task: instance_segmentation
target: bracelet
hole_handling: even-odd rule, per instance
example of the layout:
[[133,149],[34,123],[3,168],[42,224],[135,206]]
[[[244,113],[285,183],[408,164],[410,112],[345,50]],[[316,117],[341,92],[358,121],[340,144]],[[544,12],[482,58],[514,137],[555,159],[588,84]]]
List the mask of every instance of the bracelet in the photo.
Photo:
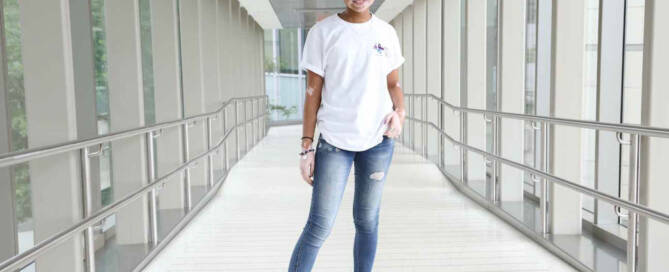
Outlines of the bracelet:
[[303,150],[303,151],[298,153],[298,155],[303,156],[310,152],[312,152],[316,150],[313,148],[308,148],[310,149]]
[[313,143],[313,138],[308,136],[304,136],[300,139],[302,140],[306,138],[310,139]]

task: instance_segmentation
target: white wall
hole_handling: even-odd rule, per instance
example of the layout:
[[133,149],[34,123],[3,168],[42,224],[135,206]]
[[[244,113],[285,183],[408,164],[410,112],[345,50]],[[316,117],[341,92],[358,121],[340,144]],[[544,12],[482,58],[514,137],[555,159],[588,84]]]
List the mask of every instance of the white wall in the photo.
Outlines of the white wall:
[[[403,67],[402,80],[401,78],[404,93],[410,94],[414,93],[414,82],[413,77],[414,73],[413,66],[414,68],[413,32],[413,6],[409,6],[401,13],[402,17],[403,31],[402,40],[403,54],[405,58],[405,63],[401,66]],[[417,127],[413,122],[410,122],[408,127],[406,128],[408,139],[412,139],[416,136],[415,131]],[[417,113],[415,107],[409,98],[405,100],[408,115]]]
[[[444,69],[443,73],[444,81],[443,99],[453,105],[460,106],[462,72],[461,74],[461,13],[462,11],[461,0],[446,0],[444,3],[444,16],[443,21],[444,35],[442,39],[444,50],[443,60],[444,64]],[[459,140],[460,130],[460,116],[456,111],[445,109],[443,113],[444,129],[454,139]],[[459,149],[456,149],[454,144],[446,141],[444,150],[445,162],[449,169],[454,169],[456,174],[460,160]]]
[[[427,67],[426,76],[427,74],[426,93],[442,98],[441,61],[441,33],[442,29],[441,14],[442,13],[441,0],[427,0],[427,11],[426,15],[427,25],[427,37],[426,41],[427,59],[426,58]],[[435,161],[439,162],[439,152],[441,144],[439,140],[440,134],[432,128],[428,126],[427,133],[428,140],[427,145],[428,155]],[[441,105],[433,99],[428,99],[429,104],[427,110],[427,117],[429,121],[440,127],[440,122],[439,114]]]
[[[127,0],[105,2],[105,11],[107,43],[109,94],[109,101],[111,121],[111,131],[116,132],[145,126],[144,97],[142,71],[141,48],[139,36],[139,7],[137,1]],[[112,142],[112,167],[114,200],[120,199],[145,185],[147,180],[146,157],[146,147],[144,137],[133,137]],[[146,198],[134,202],[121,211],[117,213],[117,243],[122,244],[140,244],[148,241],[148,232],[136,230],[148,229],[148,211]]]
[[[580,0],[562,0],[554,2],[554,9],[553,27],[554,31],[553,50],[553,65],[552,112],[555,117],[581,119],[582,104],[583,80],[584,29],[585,3]],[[581,132],[579,128],[560,126],[553,126],[552,130],[551,167],[554,175],[575,182],[579,182],[581,177]],[[581,195],[573,191],[551,183],[550,190],[550,195],[552,202],[550,206],[551,222],[551,229],[554,234],[581,234]]]
[[[152,26],[152,40],[161,42],[153,42],[153,63],[155,88],[154,93],[156,123],[178,120],[183,117],[183,103],[181,93],[181,72],[179,50],[179,29],[177,17],[177,0],[153,0],[151,4]],[[183,155],[181,145],[182,132],[180,128],[165,129],[156,140],[156,173],[159,178],[181,164]],[[159,209],[164,210],[180,209],[184,206],[185,200],[183,192],[183,172],[168,179],[168,183],[159,192]]]
[[[66,0],[53,1],[20,1],[20,19],[23,46],[22,50],[28,144],[30,149],[77,139],[75,96],[72,56],[72,44],[69,38],[70,24]],[[40,242],[79,221],[82,215],[82,197],[79,162],[79,154],[75,151],[34,160],[29,163],[35,241]],[[77,236],[50,250],[36,260],[36,269],[42,271],[48,270],[63,271],[83,271],[81,236]]]
[[[418,94],[426,94],[427,84],[427,50],[426,46],[427,40],[427,0],[416,0],[413,4],[413,61],[413,93]],[[416,147],[422,151],[426,150],[424,144],[424,133],[426,130],[425,126],[417,123],[415,132],[416,140]],[[426,119],[425,106],[425,98],[421,98],[416,100],[414,107],[414,115],[422,119]]]
[[[644,70],[642,94],[642,124],[657,127],[669,127],[669,109],[666,104],[669,99],[667,69],[666,64],[669,60],[669,53],[665,50],[669,45],[669,34],[666,29],[669,19],[666,15],[669,10],[669,1],[646,0],[646,8],[644,38]],[[669,199],[666,194],[669,190],[669,183],[665,180],[669,174],[666,155],[669,150],[669,139],[643,137],[641,147],[642,161],[640,184],[640,203],[664,213],[669,213]],[[653,220],[642,219],[640,228],[639,271],[664,271],[669,265],[669,259],[666,254],[669,250],[669,226]]]
[[[480,0],[468,1],[467,14],[467,36],[468,40],[467,45],[467,107],[479,109],[486,109],[486,81],[487,29],[486,25],[487,13],[487,5],[486,1]],[[485,150],[486,132],[486,126],[483,115],[478,114],[467,114],[467,143],[480,149]],[[486,168],[484,158],[474,153],[468,153],[468,180],[475,181],[485,181]]]
[[[500,51],[501,55],[501,89],[497,91],[501,99],[500,109],[505,112],[524,113],[525,99],[525,23],[526,1],[521,1],[500,1],[501,21]],[[502,157],[521,163],[523,162],[524,136],[524,121],[502,118],[501,123],[501,130],[500,149]],[[501,169],[501,182],[500,201],[523,201],[523,171],[513,167],[502,164]]]

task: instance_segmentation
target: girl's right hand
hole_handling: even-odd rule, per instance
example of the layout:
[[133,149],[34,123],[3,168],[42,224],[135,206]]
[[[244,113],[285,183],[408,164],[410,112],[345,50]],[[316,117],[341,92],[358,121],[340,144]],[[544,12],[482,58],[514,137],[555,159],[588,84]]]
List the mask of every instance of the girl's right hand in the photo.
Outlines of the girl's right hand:
[[315,156],[314,152],[308,152],[307,154],[300,156],[299,160],[300,160],[299,166],[302,177],[308,184],[313,186],[313,175],[315,163]]

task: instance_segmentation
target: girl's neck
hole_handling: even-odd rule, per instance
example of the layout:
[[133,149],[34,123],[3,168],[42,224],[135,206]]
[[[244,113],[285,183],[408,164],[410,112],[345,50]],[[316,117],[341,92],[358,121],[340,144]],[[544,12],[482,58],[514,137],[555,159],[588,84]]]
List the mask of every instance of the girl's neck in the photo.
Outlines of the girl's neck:
[[372,15],[369,11],[370,10],[367,10],[363,12],[357,12],[348,8],[345,9],[347,10],[337,15],[344,20],[351,23],[363,23],[371,19]]

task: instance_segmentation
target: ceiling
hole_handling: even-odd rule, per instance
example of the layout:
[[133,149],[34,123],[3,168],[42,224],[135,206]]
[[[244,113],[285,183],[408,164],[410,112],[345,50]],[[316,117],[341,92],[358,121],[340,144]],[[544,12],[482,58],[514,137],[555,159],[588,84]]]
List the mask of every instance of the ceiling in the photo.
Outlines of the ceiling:
[[[345,9],[344,0],[269,0],[283,28],[293,28],[297,27],[308,28],[314,24],[320,18],[327,16]],[[375,1],[370,10],[375,13],[379,7],[383,4],[384,0],[375,0]]]
[[247,10],[248,14],[252,16],[257,23],[264,29],[277,29],[282,28],[281,24],[270,3],[269,0],[239,0],[241,6]]

